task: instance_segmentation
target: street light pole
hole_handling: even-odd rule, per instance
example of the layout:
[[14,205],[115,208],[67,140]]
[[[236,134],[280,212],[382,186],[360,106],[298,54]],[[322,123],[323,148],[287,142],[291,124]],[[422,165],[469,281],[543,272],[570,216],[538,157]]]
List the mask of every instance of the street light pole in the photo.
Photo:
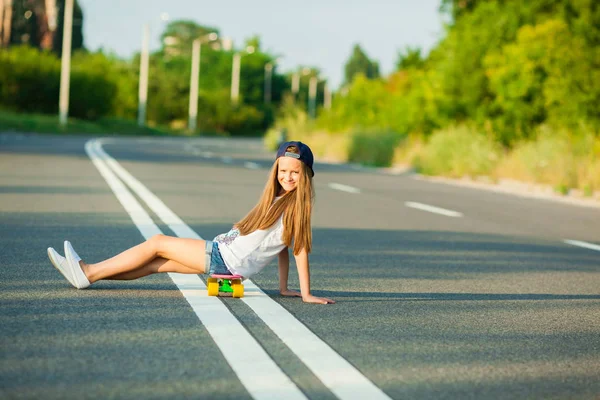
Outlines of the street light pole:
[[265,65],[265,72],[264,93],[264,100],[265,104],[270,104],[271,100],[271,94],[272,78],[273,64],[270,62]]
[[191,131],[195,131],[197,124],[198,103],[199,85],[200,67],[201,55],[201,46],[204,40],[212,41],[217,39],[218,35],[214,32],[193,41],[191,74],[190,83],[190,93],[188,119],[188,129]]
[[193,132],[196,128],[197,113],[198,105],[198,94],[199,78],[200,62],[201,40],[197,39],[193,41],[192,56],[192,61],[190,83],[190,92],[188,116],[188,129]]
[[325,82],[324,89],[324,109],[328,109],[327,110],[331,108],[331,92],[329,89],[328,85]]
[[61,67],[60,92],[59,95],[59,122],[61,126],[65,126],[67,122],[69,103],[70,75],[71,52],[72,34],[73,8],[74,0],[66,0],[65,4],[64,17],[63,40],[62,46]]
[[316,115],[316,100],[317,86],[318,80],[316,76],[314,76],[310,78],[309,85],[309,102],[308,106],[309,110],[309,114],[310,118],[314,119]]
[[236,53],[233,55],[232,72],[231,97],[232,105],[238,105],[239,89],[240,67],[241,57],[241,53]]
[[11,26],[13,9],[12,0],[0,0],[0,47],[8,47],[11,31]]
[[297,101],[298,94],[299,90],[300,76],[298,72],[295,72],[292,76],[292,92],[294,103]]
[[144,24],[143,37],[140,64],[139,87],[138,96],[139,100],[138,105],[138,124],[140,127],[145,125],[146,117],[148,82],[149,52],[149,41],[150,29],[148,24]]
[[[242,52],[236,52],[233,56],[232,72],[231,91],[231,101],[234,106],[238,105],[239,99],[240,73],[241,62],[241,58]],[[244,50],[248,54],[252,54],[254,51],[254,47],[249,46]]]

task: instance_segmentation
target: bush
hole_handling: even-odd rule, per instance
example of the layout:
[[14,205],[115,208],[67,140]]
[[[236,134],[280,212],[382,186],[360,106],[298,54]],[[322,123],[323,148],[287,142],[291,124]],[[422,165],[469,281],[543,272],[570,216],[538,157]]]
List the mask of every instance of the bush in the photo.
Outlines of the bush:
[[116,84],[108,79],[99,71],[94,71],[74,70],[71,76],[71,85],[69,105],[69,115],[76,118],[90,120],[94,120],[109,115],[113,109],[114,102],[117,91]]
[[[7,109],[19,112],[56,114],[58,110],[60,83],[60,60],[51,53],[38,50],[30,47],[20,46],[0,51],[0,105]],[[114,108],[114,101],[117,91],[117,85],[113,79],[112,63],[101,53],[92,54],[82,53],[73,54],[70,81],[69,116],[86,119],[97,119],[110,114]]]
[[585,130],[577,134],[570,134],[565,131],[557,131],[543,125],[537,132],[536,138],[528,141],[523,141],[515,145],[514,149],[498,167],[496,176],[550,185],[559,192],[565,193],[572,188],[577,188],[588,194],[600,189],[600,139],[591,132]]
[[370,80],[359,74],[354,79],[346,94],[336,98],[330,110],[322,110],[316,125],[321,129],[338,132],[347,130],[357,126],[380,130],[386,130],[390,125],[387,109],[390,105],[390,94],[382,80]]
[[391,166],[404,167],[411,167],[415,164],[425,145],[425,141],[421,135],[413,134],[412,135],[404,136],[395,148]]
[[20,46],[8,49],[0,50],[0,104],[6,109],[22,112],[58,113],[60,79],[60,62],[52,53],[39,51],[30,47]]
[[392,132],[385,132],[373,131],[369,132],[361,131],[355,131],[351,136],[350,145],[348,151],[348,161],[361,163],[365,165],[382,167],[391,165],[395,149],[402,136]]
[[198,121],[198,127],[201,132],[210,132],[227,135],[244,136],[259,136],[263,133],[262,126],[264,115],[262,111],[251,105],[241,104],[237,106],[232,106],[228,90],[216,90],[211,92],[203,92],[199,98]]
[[284,100],[278,116],[273,127],[267,131],[264,137],[265,146],[270,150],[276,150],[280,141],[282,140],[281,135],[285,136],[285,140],[296,140],[305,141],[308,134],[314,129],[312,121],[308,117],[307,113],[295,104],[293,98],[288,96]]
[[432,175],[439,175],[455,177],[490,175],[499,161],[502,151],[501,147],[492,139],[469,127],[463,125],[456,127],[434,132],[415,161],[417,169],[423,174]]

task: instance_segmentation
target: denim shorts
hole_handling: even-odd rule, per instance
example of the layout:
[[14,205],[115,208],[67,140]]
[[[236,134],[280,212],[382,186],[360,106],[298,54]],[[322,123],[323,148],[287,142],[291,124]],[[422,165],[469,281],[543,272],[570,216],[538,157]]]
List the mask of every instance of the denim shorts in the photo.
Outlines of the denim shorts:
[[205,265],[206,273],[209,275],[213,274],[232,275],[232,274],[227,268],[219,250],[217,242],[206,240],[206,252]]

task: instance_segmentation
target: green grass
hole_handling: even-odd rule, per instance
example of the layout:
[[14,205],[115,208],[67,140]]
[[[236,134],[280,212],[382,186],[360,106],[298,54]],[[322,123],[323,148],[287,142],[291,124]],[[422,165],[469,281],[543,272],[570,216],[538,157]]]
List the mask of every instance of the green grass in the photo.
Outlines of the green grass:
[[73,118],[69,118],[66,126],[60,126],[58,115],[32,114],[17,113],[0,109],[0,131],[13,131],[25,133],[46,133],[79,134],[117,135],[138,136],[153,136],[176,135],[184,135],[183,131],[160,127],[139,127],[136,120],[130,120],[114,118],[104,118],[94,121],[86,121]]

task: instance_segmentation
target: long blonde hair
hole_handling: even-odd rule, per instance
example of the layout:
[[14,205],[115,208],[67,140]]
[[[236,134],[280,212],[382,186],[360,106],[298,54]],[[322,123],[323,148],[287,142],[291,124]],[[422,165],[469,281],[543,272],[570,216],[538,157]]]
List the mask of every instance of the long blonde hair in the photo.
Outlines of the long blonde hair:
[[[241,235],[246,235],[259,229],[266,229],[273,225],[283,213],[283,241],[289,248],[294,241],[293,253],[297,256],[303,248],[309,254],[312,247],[312,235],[311,222],[312,206],[314,199],[314,191],[311,171],[302,161],[299,180],[297,186],[294,190],[287,192],[277,201],[273,203],[278,193],[284,190],[278,181],[278,171],[279,159],[277,159],[271,169],[268,180],[258,203],[242,220],[234,225],[239,229]],[[296,146],[290,146],[285,150],[289,152],[298,153],[299,151]]]

